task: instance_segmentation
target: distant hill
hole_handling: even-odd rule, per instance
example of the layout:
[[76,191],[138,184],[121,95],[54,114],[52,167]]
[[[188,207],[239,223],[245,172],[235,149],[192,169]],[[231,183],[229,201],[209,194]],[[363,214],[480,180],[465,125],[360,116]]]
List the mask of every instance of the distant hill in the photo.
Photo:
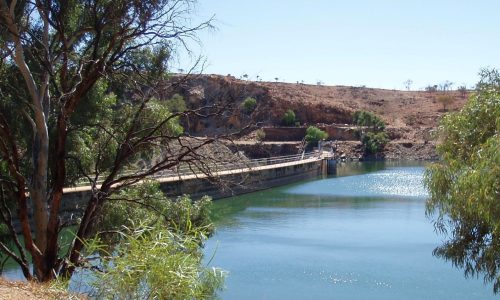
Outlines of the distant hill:
[[[171,80],[172,85],[164,90],[162,98],[167,99],[176,93],[183,96],[188,107],[193,108],[216,104],[226,107],[224,113],[214,118],[191,118],[186,124],[188,130],[193,134],[206,135],[240,128],[250,123],[256,123],[262,126],[275,126],[279,125],[285,112],[290,108],[294,111],[301,125],[323,124],[351,124],[351,114],[357,110],[364,110],[376,113],[388,124],[388,129],[392,139],[408,145],[414,143],[427,143],[430,139],[430,131],[437,126],[439,118],[444,114],[443,105],[437,101],[438,96],[444,93],[456,100],[446,108],[451,111],[461,108],[468,97],[457,91],[437,92],[392,90],[361,87],[315,85],[274,82],[256,82],[237,79],[231,76],[211,75],[192,75],[188,76],[174,75]],[[253,112],[245,113],[240,104],[248,97],[257,99],[257,106]]]

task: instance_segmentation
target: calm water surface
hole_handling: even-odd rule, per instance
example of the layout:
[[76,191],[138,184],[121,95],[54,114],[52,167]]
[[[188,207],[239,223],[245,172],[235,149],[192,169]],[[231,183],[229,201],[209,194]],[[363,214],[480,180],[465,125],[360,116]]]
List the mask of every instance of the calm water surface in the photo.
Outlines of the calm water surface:
[[226,290],[220,294],[223,299],[495,299],[490,285],[484,285],[481,279],[465,279],[461,270],[455,269],[452,265],[432,256],[432,251],[440,242],[442,237],[436,235],[431,222],[425,216],[425,201],[427,194],[422,184],[423,166],[416,166],[379,164],[342,165],[338,167],[337,176],[216,201],[214,208],[218,233],[206,243],[207,259],[215,252],[215,256],[210,264],[228,270],[230,274],[226,281]]

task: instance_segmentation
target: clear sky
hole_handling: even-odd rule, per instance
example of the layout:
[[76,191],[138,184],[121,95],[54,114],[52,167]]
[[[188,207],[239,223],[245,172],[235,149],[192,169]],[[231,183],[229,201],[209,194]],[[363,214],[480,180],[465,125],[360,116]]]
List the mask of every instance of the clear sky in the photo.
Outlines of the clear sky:
[[[195,20],[203,20],[215,14],[217,30],[200,34],[202,47],[195,47],[194,52],[201,54],[207,59],[204,73],[240,76],[247,73],[253,81],[259,76],[266,81],[273,81],[276,76],[280,81],[314,83],[320,81],[327,85],[349,85],[396,89],[404,89],[403,82],[410,78],[413,82],[412,89],[419,89],[446,81],[454,82],[454,88],[464,84],[471,86],[476,83],[478,70],[483,67],[500,67],[500,0],[412,0],[309,0],[199,0]],[[181,68],[187,68],[188,60],[180,58]]]

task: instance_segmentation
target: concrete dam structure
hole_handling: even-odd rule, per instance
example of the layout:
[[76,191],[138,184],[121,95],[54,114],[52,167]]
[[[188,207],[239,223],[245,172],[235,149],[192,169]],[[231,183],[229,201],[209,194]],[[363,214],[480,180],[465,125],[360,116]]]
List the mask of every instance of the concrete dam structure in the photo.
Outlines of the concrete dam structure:
[[[152,178],[158,181],[163,192],[170,197],[175,197],[185,194],[190,195],[192,199],[196,200],[206,195],[216,199],[224,198],[284,185],[304,180],[316,178],[330,174],[335,166],[335,162],[330,152],[313,152],[313,153],[256,160],[252,160],[244,165],[215,172],[211,178],[204,174],[181,174]],[[79,215],[89,199],[92,191],[90,186],[75,187],[65,188],[63,198],[61,210],[61,217],[65,220],[70,220]]]

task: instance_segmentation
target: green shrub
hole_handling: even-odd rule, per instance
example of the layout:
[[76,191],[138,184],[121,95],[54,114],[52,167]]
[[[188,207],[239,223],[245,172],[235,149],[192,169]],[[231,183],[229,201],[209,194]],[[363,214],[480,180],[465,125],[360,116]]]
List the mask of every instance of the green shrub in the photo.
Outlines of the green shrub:
[[296,121],[296,116],[294,111],[290,109],[288,109],[285,113],[282,119],[282,123],[287,126],[291,126],[294,125],[297,120]]
[[387,134],[384,132],[367,132],[362,136],[361,141],[364,147],[366,153],[373,154],[375,154],[383,150],[383,149],[385,145],[389,140]]
[[88,257],[99,257],[99,260],[93,259],[92,285],[94,289],[92,296],[99,299],[210,299],[216,297],[216,292],[222,288],[226,272],[220,269],[207,267],[203,260],[203,243],[213,231],[213,226],[210,221],[210,198],[206,197],[194,202],[187,196],[182,196],[174,200],[167,198],[160,189],[158,182],[148,181],[123,190],[108,200],[103,207],[105,218],[97,220],[100,230],[93,239],[86,240],[85,250]]
[[255,109],[257,105],[257,101],[256,99],[251,97],[248,97],[243,101],[242,106],[242,110],[247,114],[251,114]]
[[306,133],[305,140],[309,143],[314,143],[328,138],[328,134],[324,131],[314,126],[309,126],[306,131]]
[[357,111],[355,112],[354,112],[352,117],[353,119],[353,123],[358,126],[364,126],[369,127],[375,131],[381,131],[385,130],[385,124],[383,120],[381,118],[374,114],[370,112],[364,111]]
[[[356,111],[353,115],[353,123],[360,127],[356,133],[363,145],[366,154],[375,154],[382,151],[385,145],[388,143],[389,139],[387,134],[385,131],[386,126],[383,120],[378,116],[370,112],[364,111]],[[367,128],[360,128],[365,127]]]
[[184,96],[182,96],[178,94],[174,94],[171,99],[170,99],[166,101],[166,105],[170,112],[174,113],[183,112],[187,109],[185,101],[183,97]]

